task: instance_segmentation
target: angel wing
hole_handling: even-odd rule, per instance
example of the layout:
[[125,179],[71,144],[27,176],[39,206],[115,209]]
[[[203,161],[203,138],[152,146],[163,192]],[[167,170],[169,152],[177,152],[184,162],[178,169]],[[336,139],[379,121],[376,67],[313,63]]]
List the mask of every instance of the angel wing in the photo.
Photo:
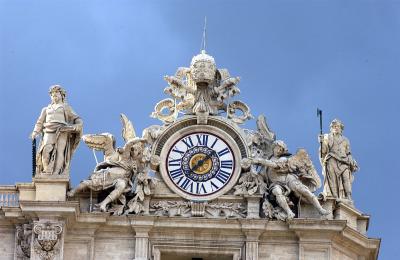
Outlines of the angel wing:
[[121,113],[121,120],[123,127],[122,132],[122,136],[125,142],[128,142],[136,137],[136,133],[132,123],[127,117],[125,114]]
[[103,133],[101,134],[87,134],[82,136],[82,139],[89,148],[96,150],[101,150],[105,152],[106,154],[110,154],[114,152],[115,150],[115,139],[113,135],[109,133]]
[[308,154],[305,149],[301,148],[297,150],[295,155],[289,157],[289,167],[292,172],[297,172],[300,176],[301,182],[309,188],[311,192],[313,192],[318,189],[321,185],[321,180]]
[[257,128],[264,138],[270,141],[272,141],[276,140],[276,138],[275,133],[270,130],[266,121],[266,119],[264,115],[259,115],[257,119]]

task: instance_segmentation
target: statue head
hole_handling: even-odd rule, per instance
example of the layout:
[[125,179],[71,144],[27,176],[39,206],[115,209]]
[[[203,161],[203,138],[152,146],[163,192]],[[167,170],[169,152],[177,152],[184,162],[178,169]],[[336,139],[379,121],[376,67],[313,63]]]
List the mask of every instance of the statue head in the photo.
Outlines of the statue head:
[[330,124],[330,129],[333,134],[341,134],[343,132],[344,128],[344,124],[338,119],[334,119]]
[[199,54],[193,57],[190,66],[190,70],[192,78],[192,79],[196,84],[201,83],[211,84],[214,80],[216,75],[216,65],[215,61],[213,57],[207,54],[206,54],[204,50],[201,50],[203,51]]
[[276,156],[278,157],[285,154],[289,154],[288,153],[287,145],[281,140],[277,140],[273,142],[273,150],[274,156]]
[[52,100],[52,103],[64,102],[66,97],[66,91],[59,85],[52,85],[49,90],[49,94]]

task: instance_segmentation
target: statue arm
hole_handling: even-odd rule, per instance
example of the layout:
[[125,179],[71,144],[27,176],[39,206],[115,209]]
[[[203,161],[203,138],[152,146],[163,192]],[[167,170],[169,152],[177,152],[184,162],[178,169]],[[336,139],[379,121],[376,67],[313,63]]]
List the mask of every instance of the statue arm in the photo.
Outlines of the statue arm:
[[358,165],[356,161],[352,156],[351,150],[350,147],[350,143],[348,139],[346,139],[345,145],[346,145],[345,149],[346,153],[349,163],[350,167],[352,172],[358,171]]
[[329,134],[325,134],[323,135],[319,135],[318,140],[319,138],[320,147],[319,149],[320,161],[323,166],[324,162],[324,159],[326,155],[329,151],[328,142]]
[[259,158],[256,158],[252,159],[252,161],[253,163],[258,164],[269,167],[274,168],[279,168],[279,166],[276,162],[266,159]]
[[43,125],[45,121],[46,117],[46,108],[47,107],[43,108],[39,117],[34,127],[32,134],[31,133],[31,138],[33,139],[39,134],[43,131]]
[[72,128],[73,126],[75,132],[79,132],[82,131],[83,125],[83,121],[82,119],[78,117],[78,118],[75,119],[72,125]]
[[66,111],[66,117],[68,122],[67,130],[70,130],[74,132],[81,132],[83,128],[83,120],[76,114],[72,108],[72,107],[67,104],[65,105]]

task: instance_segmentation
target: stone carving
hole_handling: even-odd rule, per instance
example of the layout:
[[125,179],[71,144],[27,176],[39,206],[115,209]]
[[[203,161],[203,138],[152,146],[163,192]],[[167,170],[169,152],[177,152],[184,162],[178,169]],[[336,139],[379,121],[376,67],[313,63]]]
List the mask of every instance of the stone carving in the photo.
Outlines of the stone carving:
[[[103,201],[98,204],[99,209],[104,212],[108,211],[118,215],[131,212],[138,214],[143,210],[143,205],[144,197],[150,194],[150,186],[153,181],[148,175],[149,170],[150,154],[149,147],[147,140],[153,138],[157,128],[152,130],[148,129],[146,133],[146,138],[137,138],[132,124],[124,114],[120,114],[123,125],[122,135],[126,143],[124,146],[116,149],[115,144],[115,138],[110,133],[83,135],[83,141],[91,148],[97,150],[102,150],[104,153],[104,161],[97,164],[94,171],[87,180],[82,181],[76,188],[68,192],[67,196],[72,197],[76,193],[88,189],[99,191],[103,191],[112,188],[112,190]],[[126,196],[133,198],[128,202]],[[111,208],[107,208],[111,202],[112,204]]]
[[175,216],[190,217],[201,216],[213,218],[242,218],[246,217],[246,207],[242,203],[226,202],[212,203],[200,202],[178,201],[163,201],[154,202],[150,204],[150,211],[152,215],[163,216]]
[[241,203],[224,202],[222,203],[210,203],[206,209],[206,213],[208,213],[210,217],[219,218],[219,217],[230,218],[245,218],[247,213],[246,207]]
[[344,127],[343,123],[339,119],[334,119],[330,125],[330,133],[318,136],[321,145],[320,150],[321,158],[320,158],[323,169],[324,181],[324,187],[321,195],[325,198],[329,196],[350,201],[352,201],[352,189],[353,173],[358,170],[357,162],[353,159],[350,148],[350,144],[347,138],[342,135]]
[[267,186],[262,175],[261,175],[256,172],[252,171],[248,171],[243,173],[242,174],[240,178],[239,177],[238,184],[233,188],[235,189],[234,194],[235,195],[246,195],[263,194],[266,189]]
[[[122,133],[125,143],[123,147],[116,148],[114,135],[108,133],[84,135],[82,139],[91,149],[104,151],[104,160],[97,164],[94,171],[87,180],[83,180],[77,187],[66,194],[70,197],[78,192],[88,189],[102,192],[98,195],[102,200],[97,206],[100,211],[113,213],[115,215],[144,213],[158,216],[259,218],[259,207],[265,217],[286,220],[294,218],[297,203],[305,200],[312,204],[321,215],[329,215],[329,211],[323,208],[313,193],[322,183],[305,149],[299,149],[295,155],[288,154],[286,144],[282,141],[276,141],[275,133],[271,131],[264,116],[260,115],[257,119],[257,130],[241,129],[236,125],[253,118],[249,107],[241,101],[230,100],[241,92],[237,86],[240,77],[231,77],[227,69],[218,69],[214,59],[204,51],[193,57],[190,66],[178,68],[174,76],[165,76],[168,85],[163,91],[171,97],[157,103],[151,116],[160,119],[164,124],[151,126],[143,130],[141,138],[137,137],[133,126],[126,116],[121,114],[123,129]],[[182,115],[196,115],[199,129],[213,117],[217,117],[227,123],[224,127],[233,129],[240,139],[240,152],[249,158],[241,158],[241,174],[235,186],[226,193],[246,197],[242,202],[224,202],[172,200],[161,200],[158,196],[150,197],[155,179],[148,174],[152,171],[163,173],[165,161],[161,161],[164,155],[162,146],[168,144],[168,137],[162,137],[163,132]],[[325,177],[323,196],[351,199],[351,187],[352,173],[357,169],[357,165],[351,157],[348,140],[340,134],[344,126],[340,122],[333,125],[331,134],[319,136]],[[212,191],[219,184],[237,180],[239,169],[235,168],[236,172],[234,180],[229,173],[223,173],[217,183],[210,184]],[[179,179],[182,163],[174,157],[176,179],[184,185],[189,185],[185,178]],[[220,168],[232,169],[238,165],[232,160],[224,158],[225,164],[217,162]],[[51,92],[55,103],[58,98],[66,96],[60,88]],[[193,146],[191,138],[182,142],[189,148]],[[161,144],[156,152],[152,151],[154,143]],[[175,153],[184,155],[185,151],[176,148]],[[182,129],[172,125],[171,129],[179,131]],[[197,146],[203,145],[199,138]],[[205,158],[198,166],[205,164]],[[221,157],[225,154],[220,148]],[[244,138],[246,145],[241,142]],[[247,200],[247,207],[243,205]]]
[[152,112],[151,117],[156,118],[157,118],[167,124],[170,123],[174,122],[178,115],[177,116],[178,109],[174,106],[176,105],[173,99],[168,98],[159,102],[155,105],[154,112]]
[[48,222],[40,223],[35,223],[33,228],[34,234],[34,250],[37,255],[40,259],[47,260],[51,260],[55,258],[59,254],[60,248],[58,241],[59,241],[62,231],[63,233],[63,228],[61,224],[54,223]]
[[150,212],[155,215],[160,216],[183,216],[187,217],[191,216],[191,203],[188,201],[166,201],[162,200],[154,203],[151,203],[150,208]]
[[[265,172],[265,166],[255,163],[249,158],[244,158],[241,163],[242,164],[243,172],[239,179],[238,184],[233,188],[235,189],[234,194],[237,195],[245,195],[264,194],[267,189],[267,184],[265,181],[265,177],[263,173]],[[272,145],[275,139],[275,135],[269,128],[265,116],[261,115],[257,119],[257,131],[245,129],[246,137],[251,153],[250,158],[270,158],[272,154]]]
[[193,57],[189,68],[179,68],[174,76],[165,76],[164,79],[168,82],[169,86],[163,90],[165,93],[171,95],[172,98],[165,99],[156,104],[152,117],[157,118],[166,123],[171,123],[175,121],[180,111],[185,114],[208,115],[218,115],[220,111],[227,112],[228,117],[234,122],[240,124],[247,120],[252,118],[249,107],[241,101],[235,101],[229,104],[229,99],[241,92],[236,85],[240,79],[239,77],[231,77],[226,69],[217,69],[215,61],[213,57],[207,54],[203,50],[201,53]]
[[234,122],[238,124],[241,124],[250,119],[254,118],[250,112],[250,108],[244,103],[240,101],[234,101],[230,103],[229,103],[227,111],[228,115],[228,119],[230,119]]
[[31,253],[31,249],[32,229],[32,224],[21,224],[16,226],[16,254],[19,260],[20,259],[30,259]]
[[43,108],[31,135],[31,139],[35,139],[39,135],[41,135],[41,143],[37,154],[36,163],[36,174],[57,174],[64,175],[69,174],[69,170],[71,158],[79,143],[80,138],[82,134],[82,128],[83,122],[79,117],[66,102],[66,92],[60,85],[55,85],[50,87],[49,91],[51,99],[51,103],[47,107]]
[[[321,206],[316,196],[312,193],[321,185],[319,177],[307,153],[304,149],[299,149],[295,155],[289,156],[286,145],[283,141],[278,140],[274,142],[273,151],[273,155],[270,159],[256,158],[252,158],[252,163],[262,165],[268,167],[266,173],[266,177],[268,185],[268,189],[264,195],[266,199],[263,206],[265,215],[270,217],[272,216],[281,219],[291,219],[296,216],[290,208],[291,201],[288,197],[290,193],[298,198],[304,198],[314,206],[318,210],[321,215],[327,215],[331,213]],[[282,209],[275,209],[270,201],[276,202],[276,205]]]

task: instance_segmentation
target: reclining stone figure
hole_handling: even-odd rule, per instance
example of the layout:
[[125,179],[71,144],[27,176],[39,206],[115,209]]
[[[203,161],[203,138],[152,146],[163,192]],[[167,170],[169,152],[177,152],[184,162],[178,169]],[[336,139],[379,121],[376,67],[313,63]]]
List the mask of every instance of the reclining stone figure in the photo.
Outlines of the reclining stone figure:
[[266,171],[266,175],[268,186],[268,192],[272,194],[280,208],[282,208],[286,214],[288,219],[292,219],[295,215],[289,206],[287,195],[292,193],[297,197],[306,199],[309,202],[316,208],[321,215],[327,215],[331,213],[321,206],[316,196],[312,192],[316,190],[321,184],[319,177],[307,153],[304,149],[299,149],[295,155],[291,156],[288,153],[286,145],[283,141],[278,140],[273,143],[273,156],[269,159],[260,158],[260,157],[252,159],[252,163],[262,165],[268,167]]
[[106,190],[112,187],[114,188],[102,202],[98,204],[101,211],[107,211],[107,207],[110,203],[119,199],[121,195],[131,190],[135,176],[139,174],[143,175],[145,170],[144,163],[144,159],[145,139],[136,137],[134,130],[132,125],[125,115],[121,115],[124,126],[123,134],[126,144],[120,148],[115,149],[115,138],[110,133],[84,135],[82,139],[90,148],[104,151],[104,161],[97,164],[94,171],[87,180],[83,180],[76,188],[66,193],[70,198],[77,193],[89,189],[96,191]]

